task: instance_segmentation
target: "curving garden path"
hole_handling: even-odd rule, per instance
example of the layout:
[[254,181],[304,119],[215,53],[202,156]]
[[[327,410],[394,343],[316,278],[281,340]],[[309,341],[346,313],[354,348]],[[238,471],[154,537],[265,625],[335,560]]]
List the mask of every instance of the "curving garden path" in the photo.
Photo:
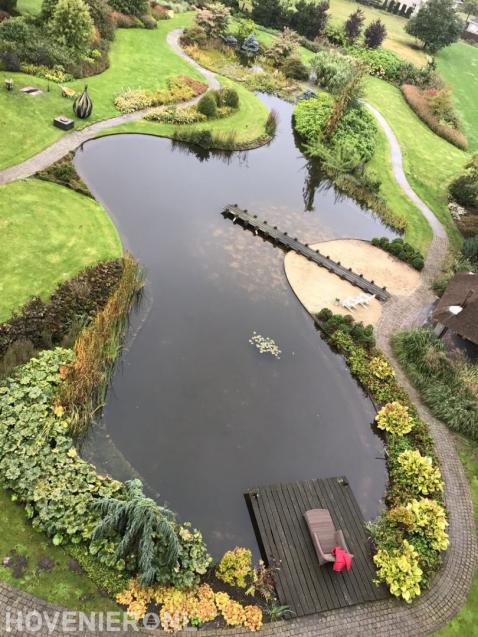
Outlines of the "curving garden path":
[[[405,176],[400,146],[391,128],[381,114],[372,105],[366,104],[383,128],[391,147],[393,172],[402,189],[424,214],[433,229],[433,239],[423,272],[422,285],[411,297],[401,299],[396,297],[386,303],[377,331],[378,343],[393,363],[398,377],[416,405],[420,415],[428,423],[435,442],[445,484],[445,499],[449,516],[450,547],[445,555],[443,567],[436,577],[432,588],[410,605],[391,599],[293,620],[276,622],[265,626],[260,634],[270,637],[370,637],[419,637],[428,635],[449,622],[464,604],[471,586],[478,561],[478,549],[473,509],[467,479],[456,451],[452,435],[444,425],[435,419],[421,402],[420,398],[401,370],[390,348],[390,336],[399,329],[414,325],[423,314],[423,309],[429,307],[435,298],[430,289],[431,283],[438,273],[447,251],[448,242],[444,228],[431,211],[412,189]],[[86,129],[65,136],[51,146],[27,161],[0,172],[0,184],[33,175],[106,128],[141,118],[145,112],[137,112],[96,123]],[[69,629],[54,628],[49,632],[45,625],[42,632],[24,630],[7,632],[5,621],[7,610],[29,612],[33,610],[49,614],[50,618],[61,609],[21,591],[0,583],[0,636],[31,634],[58,637],[71,633]],[[175,52],[201,71],[207,78],[211,88],[217,88],[217,80],[214,74],[202,68],[187,56],[178,43],[180,30],[168,34],[168,43]],[[245,629],[201,630],[202,637],[251,635]],[[163,631],[142,629],[141,633],[149,635],[165,635]],[[81,633],[85,635],[106,635],[110,633],[100,631]],[[178,635],[191,635],[190,630]]]

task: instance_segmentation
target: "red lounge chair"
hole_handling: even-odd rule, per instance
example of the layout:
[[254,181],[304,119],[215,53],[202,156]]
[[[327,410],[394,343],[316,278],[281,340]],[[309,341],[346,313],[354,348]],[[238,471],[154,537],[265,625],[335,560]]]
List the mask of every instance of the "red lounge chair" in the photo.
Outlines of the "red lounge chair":
[[315,509],[307,511],[304,515],[314,546],[320,565],[335,562],[335,557],[332,553],[333,549],[338,546],[348,553],[349,553],[342,530],[336,530],[328,509]]

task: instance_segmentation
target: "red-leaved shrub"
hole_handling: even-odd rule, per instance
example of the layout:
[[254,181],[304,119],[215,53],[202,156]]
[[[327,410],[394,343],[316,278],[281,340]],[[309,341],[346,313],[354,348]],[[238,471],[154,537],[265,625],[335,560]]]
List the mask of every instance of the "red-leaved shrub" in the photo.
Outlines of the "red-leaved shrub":
[[468,141],[465,135],[457,129],[443,123],[437,118],[433,112],[431,102],[431,98],[436,96],[436,91],[432,96],[430,89],[426,94],[415,86],[407,84],[401,85],[401,90],[407,102],[420,119],[435,133],[459,148],[466,150],[468,147]]

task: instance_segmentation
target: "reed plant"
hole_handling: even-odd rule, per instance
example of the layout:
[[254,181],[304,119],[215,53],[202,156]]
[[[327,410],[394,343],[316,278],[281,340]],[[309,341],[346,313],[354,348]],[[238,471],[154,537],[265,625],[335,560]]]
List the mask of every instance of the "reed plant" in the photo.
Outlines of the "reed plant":
[[137,261],[127,253],[123,259],[121,277],[115,290],[104,307],[96,316],[93,322],[81,332],[74,345],[75,360],[62,368],[61,372],[63,381],[58,402],[68,411],[71,421],[70,434],[77,438],[85,435],[96,412],[101,409],[104,403],[108,386],[121,348],[122,342],[128,323],[129,312],[133,304],[139,297],[143,288],[143,274]]

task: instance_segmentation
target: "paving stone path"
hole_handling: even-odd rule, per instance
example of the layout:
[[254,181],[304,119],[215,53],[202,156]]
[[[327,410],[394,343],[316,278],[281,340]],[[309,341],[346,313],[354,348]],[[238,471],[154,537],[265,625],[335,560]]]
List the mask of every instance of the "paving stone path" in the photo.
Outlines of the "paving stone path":
[[[403,168],[400,146],[388,123],[376,109],[366,104],[376,117],[387,136],[391,149],[394,175],[406,193],[421,210],[430,223],[434,236],[423,272],[422,285],[412,296],[405,299],[393,298],[385,304],[382,318],[377,329],[378,343],[395,367],[397,376],[409,393],[423,419],[428,423],[435,442],[445,484],[445,499],[449,516],[450,547],[445,555],[443,567],[435,578],[432,588],[421,596],[411,606],[393,599],[266,625],[260,634],[269,637],[376,637],[422,637],[430,634],[447,623],[464,604],[471,586],[478,560],[478,549],[473,509],[467,479],[455,448],[453,437],[444,425],[435,419],[421,402],[420,398],[401,370],[390,348],[390,336],[399,329],[419,324],[425,308],[429,308],[435,298],[429,287],[439,271],[448,247],[445,230],[425,203],[419,199],[408,183]],[[61,609],[0,582],[0,637],[32,635],[59,637],[73,634],[68,628],[54,627],[50,631],[44,621],[42,630],[30,630],[11,624],[8,632],[6,622],[8,610],[14,618],[17,611],[47,613],[52,621]],[[82,131],[65,136],[43,152],[17,166],[0,173],[0,184],[30,176],[63,156],[104,128],[143,117],[141,113],[135,113],[95,124]],[[243,629],[200,631],[202,637],[240,637],[252,634]],[[177,53],[193,63],[180,48],[178,42],[180,31],[169,33],[168,42]],[[94,636],[126,633],[98,630],[80,633],[86,636]],[[166,635],[162,630],[141,630],[146,635]],[[209,82],[216,77],[202,69]],[[185,637],[191,635],[191,630],[178,634]]]

